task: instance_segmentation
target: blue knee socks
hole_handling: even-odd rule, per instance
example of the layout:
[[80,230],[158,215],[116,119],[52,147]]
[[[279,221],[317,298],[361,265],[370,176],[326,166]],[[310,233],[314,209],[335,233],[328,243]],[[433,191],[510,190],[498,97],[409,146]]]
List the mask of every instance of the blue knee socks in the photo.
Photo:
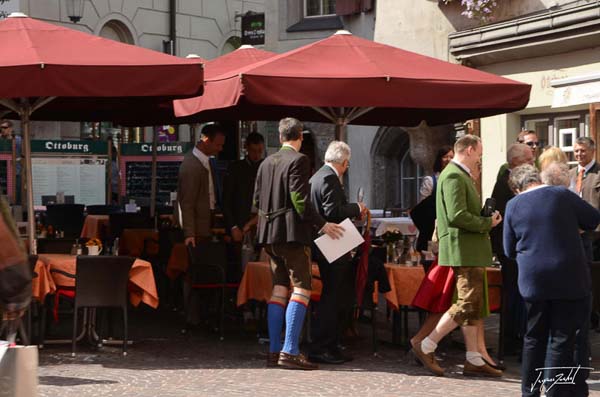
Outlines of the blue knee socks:
[[299,339],[307,309],[306,305],[297,301],[291,300],[290,301],[287,308],[286,317],[286,327],[285,340],[282,352],[284,352],[293,355],[297,355],[300,353],[299,348]]
[[284,321],[285,311],[285,307],[283,304],[270,302],[268,305],[267,316],[268,325],[269,341],[270,341],[269,352],[274,353],[280,352],[281,348],[281,335]]

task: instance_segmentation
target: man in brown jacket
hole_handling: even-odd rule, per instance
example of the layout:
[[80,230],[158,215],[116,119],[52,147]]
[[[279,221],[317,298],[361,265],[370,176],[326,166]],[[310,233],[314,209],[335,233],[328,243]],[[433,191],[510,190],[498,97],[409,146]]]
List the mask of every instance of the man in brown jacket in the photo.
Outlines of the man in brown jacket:
[[222,151],[225,140],[224,130],[217,124],[210,124],[203,127],[200,140],[191,152],[187,153],[182,163],[179,171],[177,195],[176,220],[183,229],[186,246],[190,244],[194,245],[200,239],[205,239],[210,236],[211,220],[211,211],[215,209],[215,188],[209,160],[209,156],[215,156]]

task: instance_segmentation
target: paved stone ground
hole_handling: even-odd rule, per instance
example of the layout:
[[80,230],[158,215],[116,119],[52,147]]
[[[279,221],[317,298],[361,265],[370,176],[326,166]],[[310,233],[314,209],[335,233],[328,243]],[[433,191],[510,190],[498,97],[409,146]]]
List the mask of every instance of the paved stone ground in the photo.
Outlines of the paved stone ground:
[[[190,335],[182,335],[178,327],[183,323],[174,312],[142,310],[133,313],[130,327],[135,344],[129,348],[129,356],[123,357],[120,353],[120,347],[105,346],[100,351],[81,343],[76,358],[70,357],[70,346],[47,346],[40,351],[39,388],[40,396],[56,397],[85,396],[171,397],[204,396],[287,396],[477,396],[518,396],[520,388],[519,365],[515,360],[506,362],[509,367],[502,379],[495,380],[464,378],[461,373],[465,349],[448,342],[438,350],[448,374],[442,378],[432,377],[422,368],[416,365],[410,355],[397,345],[381,344],[378,358],[372,355],[369,327],[361,325],[362,338],[348,339],[348,351],[356,358],[352,362],[339,366],[321,366],[321,370],[306,372],[264,368],[265,345],[258,344],[255,332],[244,333],[234,329],[227,332],[225,340],[221,342],[217,335],[206,330],[197,330]],[[591,375],[591,395],[600,396],[600,371]],[[496,319],[490,318],[488,326],[489,346],[493,346]],[[600,357],[600,334],[592,332],[595,356]],[[390,324],[383,319],[381,337],[389,340]],[[600,369],[600,360],[596,360],[593,366]],[[456,333],[453,338],[460,340],[460,334]]]

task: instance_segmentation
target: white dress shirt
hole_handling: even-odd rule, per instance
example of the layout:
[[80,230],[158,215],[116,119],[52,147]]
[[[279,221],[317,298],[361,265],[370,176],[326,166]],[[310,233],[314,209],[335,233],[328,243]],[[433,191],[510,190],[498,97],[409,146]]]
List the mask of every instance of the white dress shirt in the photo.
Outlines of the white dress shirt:
[[216,203],[214,187],[212,174],[210,164],[209,157],[207,156],[200,150],[196,147],[194,147],[192,153],[201,163],[208,172],[209,176],[209,191],[210,209],[213,210],[215,209],[215,203]]

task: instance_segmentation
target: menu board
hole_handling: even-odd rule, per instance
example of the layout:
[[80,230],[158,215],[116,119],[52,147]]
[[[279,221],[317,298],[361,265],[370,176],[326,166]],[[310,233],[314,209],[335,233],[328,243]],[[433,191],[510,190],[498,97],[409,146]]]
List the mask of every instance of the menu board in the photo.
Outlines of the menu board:
[[[120,144],[120,169],[125,182],[121,184],[121,195],[125,196],[127,200],[133,199],[140,205],[149,204],[151,191],[152,169],[152,144],[148,143],[137,144]],[[157,144],[156,203],[160,205],[170,205],[170,192],[177,192],[177,182],[179,169],[185,153],[192,149],[192,144],[184,142],[170,142]]]
[[106,172],[107,158],[77,157],[63,158],[57,157],[33,157],[32,164],[34,205],[42,205],[42,195],[54,195],[58,192],[64,192],[65,196],[73,195],[76,203],[88,205],[106,204]]
[[[149,198],[151,189],[151,176],[152,174],[150,161],[131,161],[126,163],[126,197],[142,201]],[[181,163],[180,161],[157,161],[157,175],[156,179],[157,193],[157,203],[162,204],[169,204],[170,196],[170,192],[177,192],[177,184],[179,168]]]

